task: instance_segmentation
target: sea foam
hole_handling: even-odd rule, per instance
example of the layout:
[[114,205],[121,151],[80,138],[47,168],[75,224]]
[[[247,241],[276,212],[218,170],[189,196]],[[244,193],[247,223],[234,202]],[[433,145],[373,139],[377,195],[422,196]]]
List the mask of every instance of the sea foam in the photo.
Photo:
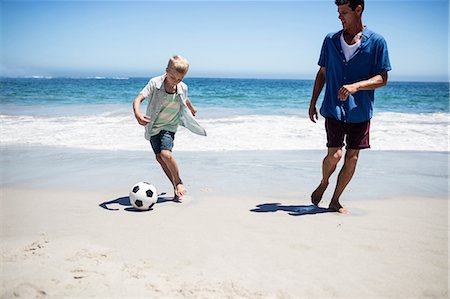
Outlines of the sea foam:
[[[0,133],[2,144],[26,144],[102,150],[130,150],[147,151],[152,149],[144,138],[144,128],[137,123],[132,113],[121,111],[112,111],[96,115],[62,116],[0,115],[1,126]],[[313,123],[306,117],[290,115],[242,115],[236,116],[198,119],[208,133],[207,137],[196,135],[181,127],[176,135],[174,151],[225,151],[248,150],[298,150],[325,149],[326,137],[323,117],[317,123]],[[449,113],[408,114],[404,113],[383,112],[375,115],[371,123],[371,146],[373,150],[449,151],[448,141]]]

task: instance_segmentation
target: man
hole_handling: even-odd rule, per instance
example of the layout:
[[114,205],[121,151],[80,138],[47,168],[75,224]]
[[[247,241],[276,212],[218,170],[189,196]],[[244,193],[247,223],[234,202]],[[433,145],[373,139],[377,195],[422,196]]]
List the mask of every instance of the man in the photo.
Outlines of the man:
[[310,120],[315,123],[318,118],[316,103],[322,89],[326,85],[324,99],[319,112],[325,119],[328,152],[322,163],[322,180],[310,197],[314,206],[319,204],[328,185],[330,178],[343,154],[344,138],[346,147],[345,159],[344,164],[338,176],[337,183],[330,203],[329,208],[340,213],[349,213],[349,211],[341,205],[339,199],[354,174],[360,150],[370,147],[369,140],[370,120],[373,114],[374,90],[387,84],[388,78],[387,72],[391,70],[386,42],[382,36],[370,30],[362,24],[362,15],[364,8],[364,0],[335,0],[343,30],[336,33],[328,34],[323,43],[318,64],[320,68],[316,76],[309,111]]

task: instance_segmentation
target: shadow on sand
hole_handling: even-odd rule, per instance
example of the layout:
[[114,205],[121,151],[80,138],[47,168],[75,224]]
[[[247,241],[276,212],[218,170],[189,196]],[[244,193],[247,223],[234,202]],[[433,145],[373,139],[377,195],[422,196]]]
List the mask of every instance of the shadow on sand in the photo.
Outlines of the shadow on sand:
[[327,208],[323,208],[313,205],[292,205],[288,206],[277,203],[267,203],[263,204],[257,205],[255,209],[250,210],[250,211],[259,213],[263,213],[283,211],[288,213],[289,215],[296,216],[308,215],[324,213],[331,213],[336,211]]
[[[152,208],[148,210],[141,210],[134,208],[131,204],[128,196],[124,196],[126,197],[121,197],[116,199],[99,204],[100,207],[105,209],[107,210],[114,211],[121,210],[117,207],[118,208],[112,208],[108,206],[110,205],[114,205],[125,206],[125,211],[134,212],[145,212],[153,210]],[[171,201],[176,203],[180,203],[180,201],[173,200],[173,198],[171,197],[164,197],[162,196],[167,194],[166,193],[162,193],[158,195],[158,198],[156,204],[162,203],[164,202]]]

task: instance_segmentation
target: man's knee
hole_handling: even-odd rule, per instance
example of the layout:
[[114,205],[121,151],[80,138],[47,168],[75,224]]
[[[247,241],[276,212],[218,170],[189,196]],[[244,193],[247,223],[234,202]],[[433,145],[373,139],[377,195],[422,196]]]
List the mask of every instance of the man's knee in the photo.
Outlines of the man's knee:
[[342,157],[342,149],[331,150],[331,148],[328,152],[327,156],[325,158],[329,163],[336,164],[339,162]]
[[356,166],[358,159],[359,155],[359,151],[355,151],[352,150],[348,151],[347,150],[345,157],[345,164],[351,166]]

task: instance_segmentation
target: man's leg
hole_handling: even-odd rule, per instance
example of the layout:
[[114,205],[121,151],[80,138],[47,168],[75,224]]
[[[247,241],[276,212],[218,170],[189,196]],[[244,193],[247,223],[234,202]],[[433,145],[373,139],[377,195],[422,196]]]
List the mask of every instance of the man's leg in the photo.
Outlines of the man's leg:
[[175,197],[175,198],[180,197],[181,197],[185,194],[186,190],[179,176],[179,170],[176,161],[173,156],[171,151],[167,150],[162,150],[160,154],[161,159],[167,168],[167,169],[171,176],[171,181],[174,187]]
[[318,205],[319,204],[326,189],[329,183],[329,179],[335,170],[338,163],[342,156],[342,148],[338,147],[329,147],[327,155],[323,160],[322,167],[322,179],[319,185],[311,195],[311,200],[314,205]]
[[335,190],[329,206],[329,208],[337,211],[341,213],[348,213],[347,209],[343,208],[339,201],[339,199],[344,190],[352,178],[355,171],[360,150],[356,149],[348,149],[346,152],[344,164],[339,174]]

